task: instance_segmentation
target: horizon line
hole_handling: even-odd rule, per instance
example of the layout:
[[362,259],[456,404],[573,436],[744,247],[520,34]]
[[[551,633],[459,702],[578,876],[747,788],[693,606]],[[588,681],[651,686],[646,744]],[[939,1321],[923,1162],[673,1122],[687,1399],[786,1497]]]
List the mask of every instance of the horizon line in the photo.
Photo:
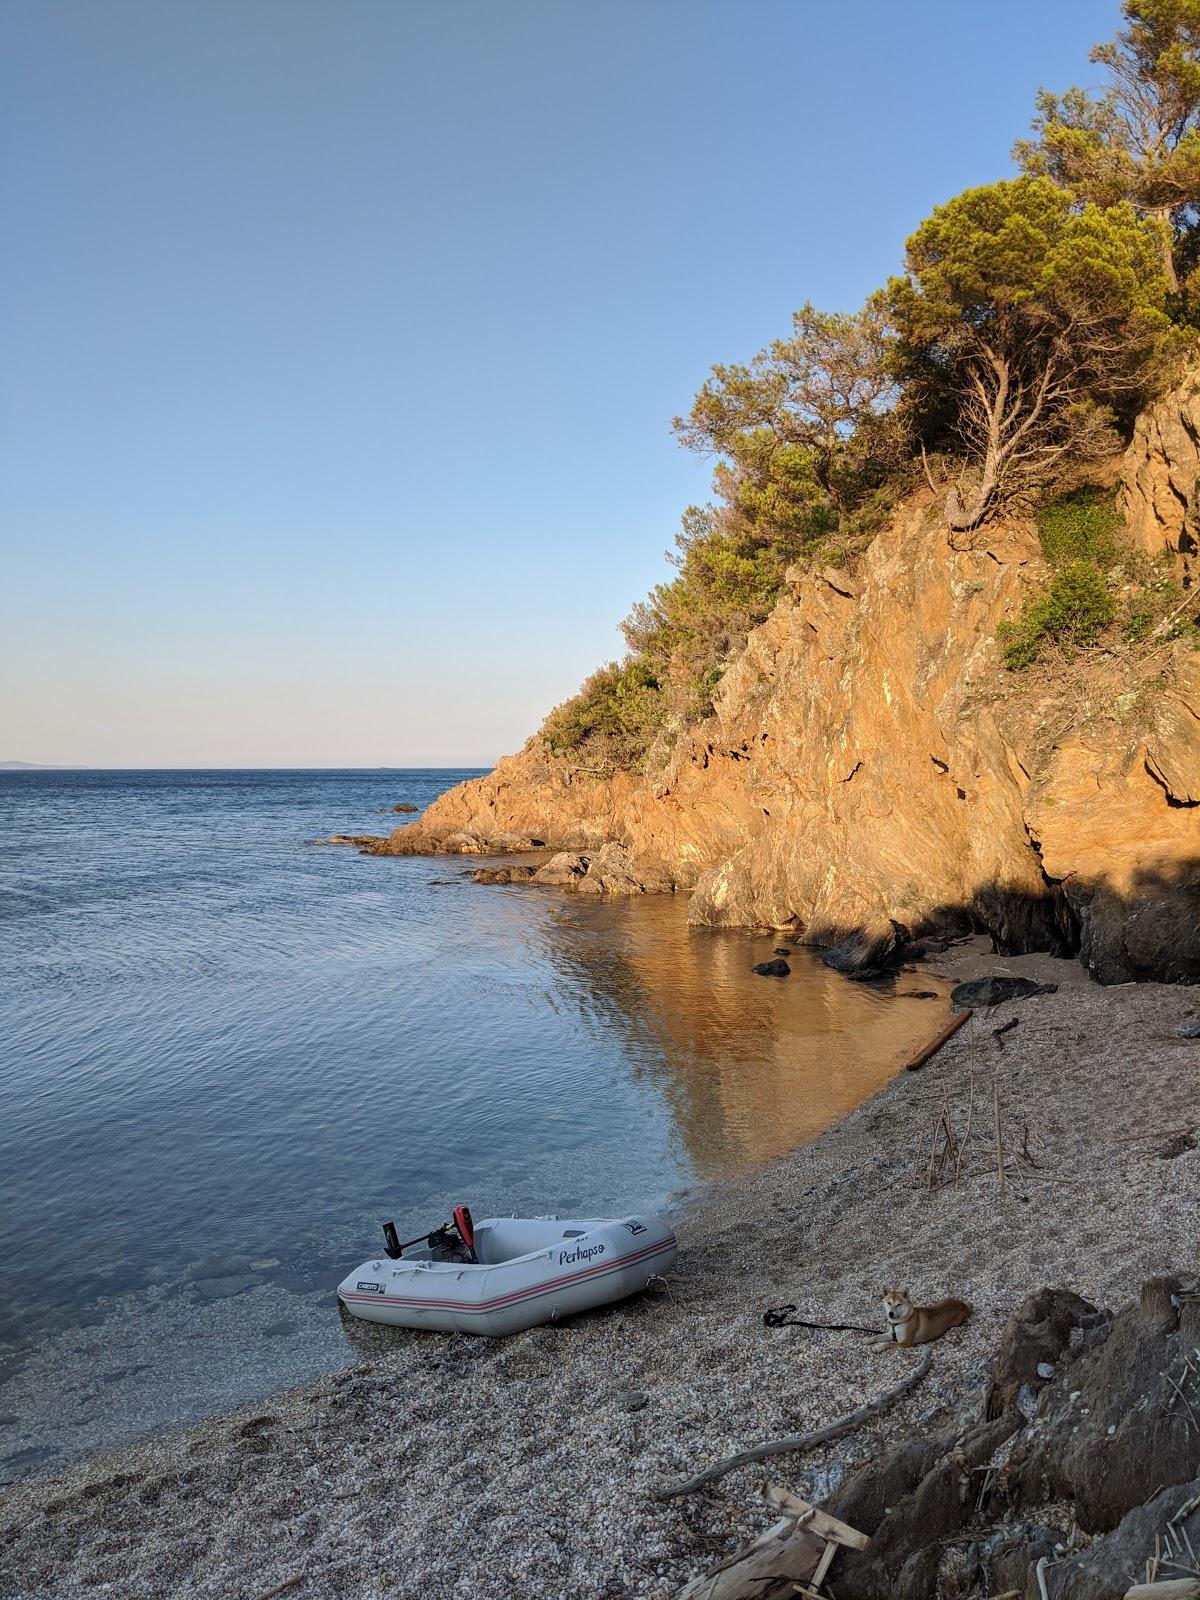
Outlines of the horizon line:
[[211,764],[189,763],[153,764],[116,764],[112,765],[49,763],[0,763],[0,775],[7,774],[59,772],[146,772],[169,771],[249,772],[262,771],[295,772],[354,772],[491,771],[497,762],[427,763],[403,766],[395,765],[314,764],[308,765],[280,764]]

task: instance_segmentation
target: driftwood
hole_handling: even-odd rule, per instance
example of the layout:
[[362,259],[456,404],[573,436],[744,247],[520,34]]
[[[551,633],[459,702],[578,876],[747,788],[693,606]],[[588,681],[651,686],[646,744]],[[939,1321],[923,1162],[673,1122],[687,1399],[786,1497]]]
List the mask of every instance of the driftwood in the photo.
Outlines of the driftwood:
[[1003,1042],[1002,1035],[1014,1029],[1019,1025],[1020,1018],[1015,1016],[1001,1026],[992,1030],[993,1037],[997,1045],[1003,1049]]
[[922,1067],[973,1014],[972,1008],[967,1008],[953,1017],[950,1021],[927,1046],[908,1061],[905,1065],[906,1071],[915,1071]]
[[260,1593],[255,1600],[271,1600],[300,1585],[304,1580],[305,1575],[297,1572],[269,1589]]
[[673,1485],[659,1487],[652,1496],[660,1502],[694,1492],[717,1480],[736,1468],[776,1455],[812,1449],[852,1431],[889,1408],[921,1382],[932,1366],[932,1354],[928,1350],[899,1385],[859,1407],[840,1420],[806,1434],[790,1436],[766,1442],[739,1453],[688,1479]]
[[735,1553],[710,1573],[691,1580],[679,1594],[678,1600],[769,1600],[775,1595],[819,1597],[820,1588],[839,1547],[863,1550],[871,1543],[866,1535],[813,1506],[784,1488],[773,1486],[763,1491],[766,1501],[785,1514],[753,1542]]

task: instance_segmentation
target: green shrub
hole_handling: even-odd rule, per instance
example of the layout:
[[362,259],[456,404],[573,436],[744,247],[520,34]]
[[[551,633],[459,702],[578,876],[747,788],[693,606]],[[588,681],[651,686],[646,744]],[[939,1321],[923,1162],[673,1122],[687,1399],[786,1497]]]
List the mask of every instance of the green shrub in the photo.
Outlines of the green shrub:
[[663,723],[666,702],[660,681],[651,667],[643,661],[629,657],[622,663],[610,663],[589,676],[577,694],[554,709],[545,720],[540,736],[545,747],[558,756],[571,754],[606,770],[638,768]]
[[1116,535],[1123,522],[1116,505],[1116,491],[1089,487],[1074,491],[1042,507],[1038,516],[1038,532],[1043,551],[1047,558],[1057,565],[1076,560],[1090,560],[1103,570],[1117,562],[1119,554]]
[[1057,573],[1046,593],[1025,607],[1016,623],[1002,623],[997,634],[1004,648],[1005,665],[1012,670],[1020,670],[1033,664],[1039,657],[1044,644],[1052,641],[1068,651],[1094,644],[1104,628],[1112,622],[1116,614],[1116,604],[1102,574],[1092,560],[1078,559],[1071,561]]
[[1122,639],[1127,643],[1138,643],[1148,638],[1160,618],[1161,608],[1151,594],[1142,589],[1133,596],[1126,607],[1121,626]]

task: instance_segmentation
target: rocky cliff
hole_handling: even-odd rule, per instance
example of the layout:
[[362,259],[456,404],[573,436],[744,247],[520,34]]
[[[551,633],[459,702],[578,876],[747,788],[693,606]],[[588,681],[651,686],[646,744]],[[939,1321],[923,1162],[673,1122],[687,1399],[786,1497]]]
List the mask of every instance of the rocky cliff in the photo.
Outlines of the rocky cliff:
[[[858,937],[864,959],[905,930],[983,928],[1005,952],[1050,948],[1079,955],[1103,982],[1149,977],[1200,980],[1200,654],[1184,643],[1152,645],[1137,660],[1088,656],[1053,673],[1007,674],[1000,663],[995,629],[1046,576],[1035,532],[1018,524],[984,530],[959,549],[927,498],[911,501],[851,569],[793,570],[786,593],[725,674],[714,716],[681,737],[662,771],[607,778],[549,758],[534,740],[487,776],[456,788],[382,847],[389,853],[490,851],[537,842],[585,854],[544,875],[583,890],[684,889],[696,924],[784,928],[815,944]],[[1152,553],[1170,552],[1180,577],[1190,585],[1200,522],[1200,393],[1188,383],[1141,418],[1122,468],[1122,498],[1131,537]]]

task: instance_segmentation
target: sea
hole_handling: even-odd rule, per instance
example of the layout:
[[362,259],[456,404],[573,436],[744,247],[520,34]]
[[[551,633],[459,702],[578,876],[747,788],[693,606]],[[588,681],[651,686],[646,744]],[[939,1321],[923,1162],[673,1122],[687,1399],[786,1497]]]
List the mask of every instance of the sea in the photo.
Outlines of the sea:
[[904,990],[945,988],[925,975],[883,991],[845,981],[800,949],[785,980],[752,974],[779,935],[689,928],[683,896],[605,900],[548,889],[476,885],[471,858],[371,857],[320,842],[332,834],[383,833],[410,820],[393,805],[425,806],[473,771],[382,769],[333,771],[25,771],[0,774],[0,1482],[34,1476],[267,1396],[379,1349],[338,1306],[333,1286],[380,1247],[382,1222],[394,1219],[402,1239],[442,1223],[458,1201],[483,1215],[607,1215],[654,1208],[676,1213],[685,1247],[687,1202],[711,1182],[738,1177],[814,1136],[875,1091],[941,1022],[943,1001],[905,999]]

